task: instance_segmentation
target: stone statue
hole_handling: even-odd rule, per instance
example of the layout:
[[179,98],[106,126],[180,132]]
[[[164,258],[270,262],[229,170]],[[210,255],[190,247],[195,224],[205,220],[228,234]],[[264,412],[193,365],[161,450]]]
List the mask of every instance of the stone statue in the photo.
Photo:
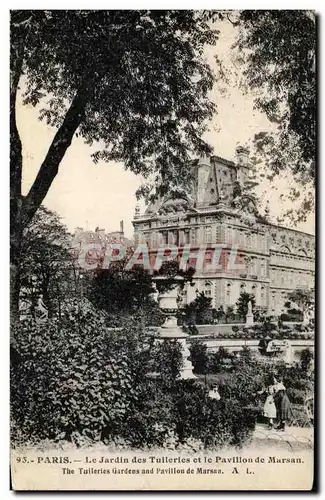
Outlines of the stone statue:
[[252,304],[250,300],[248,303],[248,306],[246,318],[246,326],[250,326],[253,325],[254,322],[252,308]]
[[39,318],[37,318],[41,321],[46,320],[48,317],[48,311],[44,303],[42,296],[41,295],[38,299],[36,309],[39,314]]
[[152,297],[154,301],[158,303],[159,296],[159,292],[157,288],[156,283],[153,283],[153,289],[154,291],[152,293]]

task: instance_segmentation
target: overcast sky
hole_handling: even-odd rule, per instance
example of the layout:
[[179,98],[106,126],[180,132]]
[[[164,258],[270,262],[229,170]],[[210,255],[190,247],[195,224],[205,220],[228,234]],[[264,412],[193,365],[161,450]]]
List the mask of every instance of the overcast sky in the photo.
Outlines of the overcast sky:
[[[125,236],[131,237],[133,233],[132,220],[136,203],[134,194],[142,180],[133,174],[124,170],[122,164],[100,162],[95,166],[90,157],[91,149],[84,144],[82,139],[75,137],[60,166],[59,173],[54,181],[44,202],[47,207],[57,212],[72,232],[78,226],[89,229],[104,228],[107,232],[118,230],[120,220],[124,221]],[[219,89],[215,90],[212,97],[218,105],[218,113],[214,119],[207,137],[214,148],[214,154],[229,159],[234,159],[235,145],[247,143],[255,133],[264,130],[270,130],[270,125],[265,116],[253,109],[253,99],[251,95],[244,95],[233,85],[229,85],[226,95],[221,95]],[[38,110],[30,106],[17,105],[17,121],[23,144],[23,194],[27,192],[33,181],[55,133],[55,129],[38,120]],[[272,216],[280,215],[283,208],[289,208],[289,204],[280,203],[278,196],[290,187],[290,176],[286,175],[283,178],[272,184],[273,190],[266,184],[260,190],[268,193]],[[221,35],[217,46],[209,49],[207,56],[212,63],[214,52],[225,62],[229,63],[230,46],[234,40],[235,29],[229,23],[221,25]],[[307,221],[296,228],[314,233],[314,222],[312,214]]]

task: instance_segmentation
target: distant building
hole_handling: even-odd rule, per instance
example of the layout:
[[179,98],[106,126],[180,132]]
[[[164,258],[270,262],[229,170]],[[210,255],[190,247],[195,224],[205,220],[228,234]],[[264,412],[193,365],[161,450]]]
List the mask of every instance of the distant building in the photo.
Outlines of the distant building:
[[202,291],[212,298],[212,306],[216,308],[221,305],[225,308],[235,305],[241,292],[244,291],[255,295],[257,308],[275,316],[285,311],[284,304],[290,291],[297,288],[314,288],[314,236],[303,232],[279,226],[269,222],[268,209],[263,216],[258,214],[255,197],[250,195],[249,187],[255,180],[249,158],[248,150],[242,147],[237,147],[235,162],[215,156],[202,158],[193,166],[193,190],[187,194],[180,190],[178,195],[172,192],[148,206],[143,215],[137,206],[133,222],[135,234],[135,243],[147,243],[151,249],[157,248],[159,244],[173,244],[177,247],[207,245],[206,259],[209,260],[209,248],[218,243],[228,247],[221,258],[224,263],[229,257],[229,250],[232,245],[238,244],[239,260],[245,263],[245,269],[240,272],[234,272],[225,268],[208,273],[203,269],[201,273],[195,273],[194,286],[188,286],[183,293],[183,303],[189,303],[195,298],[195,294]]

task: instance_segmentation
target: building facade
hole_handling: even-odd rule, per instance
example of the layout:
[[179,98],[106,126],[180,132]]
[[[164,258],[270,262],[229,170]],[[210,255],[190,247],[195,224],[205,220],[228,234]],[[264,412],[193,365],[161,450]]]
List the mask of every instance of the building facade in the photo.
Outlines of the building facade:
[[[254,173],[249,160],[249,152],[244,148],[239,146],[236,150],[236,161],[230,161],[215,156],[203,158],[191,166],[193,173],[193,187],[190,193],[177,194],[173,192],[149,205],[145,212],[140,214],[138,207],[133,221],[136,244],[146,243],[153,253],[162,244],[176,245],[180,249],[189,246],[193,248],[205,247],[205,263],[210,263],[216,245],[222,247],[220,259],[221,268],[211,270],[204,265],[202,269],[196,271],[192,286],[185,287],[183,294],[183,304],[191,302],[199,291],[212,298],[212,307],[234,307],[241,292],[245,291],[255,295],[257,307],[271,315],[278,315],[285,311],[285,304],[289,292],[298,288],[314,289],[314,236],[303,232],[271,224],[267,208],[263,216],[258,213],[254,196],[251,188],[254,184]],[[231,248],[236,248],[236,262],[242,264],[240,270],[230,269],[229,262]]]

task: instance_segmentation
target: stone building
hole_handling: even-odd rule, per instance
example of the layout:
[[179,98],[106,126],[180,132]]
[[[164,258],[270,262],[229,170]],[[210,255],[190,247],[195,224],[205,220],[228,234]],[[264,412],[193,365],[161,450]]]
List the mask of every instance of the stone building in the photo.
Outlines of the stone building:
[[[257,307],[271,315],[277,315],[285,311],[284,304],[290,291],[299,288],[314,289],[314,235],[276,225],[269,221],[268,208],[263,215],[259,214],[253,192],[254,180],[254,169],[250,162],[248,150],[239,146],[236,150],[236,161],[230,161],[216,156],[202,158],[191,166],[193,174],[193,188],[188,193],[174,189],[166,196],[149,205],[142,215],[137,207],[133,222],[135,234],[135,244],[146,243],[154,254],[159,245],[164,244],[176,245],[180,250],[187,246],[194,248],[205,247],[204,267],[194,274],[194,286],[187,286],[183,292],[183,304],[191,302],[195,298],[195,294],[202,291],[212,298],[212,306],[216,308],[234,306],[241,292],[245,291],[255,295]],[[220,259],[221,268],[208,270],[216,244],[223,248]],[[236,263],[241,263],[242,270],[230,269],[229,262],[231,247],[236,249]],[[189,259],[189,265],[195,265],[195,259]]]

